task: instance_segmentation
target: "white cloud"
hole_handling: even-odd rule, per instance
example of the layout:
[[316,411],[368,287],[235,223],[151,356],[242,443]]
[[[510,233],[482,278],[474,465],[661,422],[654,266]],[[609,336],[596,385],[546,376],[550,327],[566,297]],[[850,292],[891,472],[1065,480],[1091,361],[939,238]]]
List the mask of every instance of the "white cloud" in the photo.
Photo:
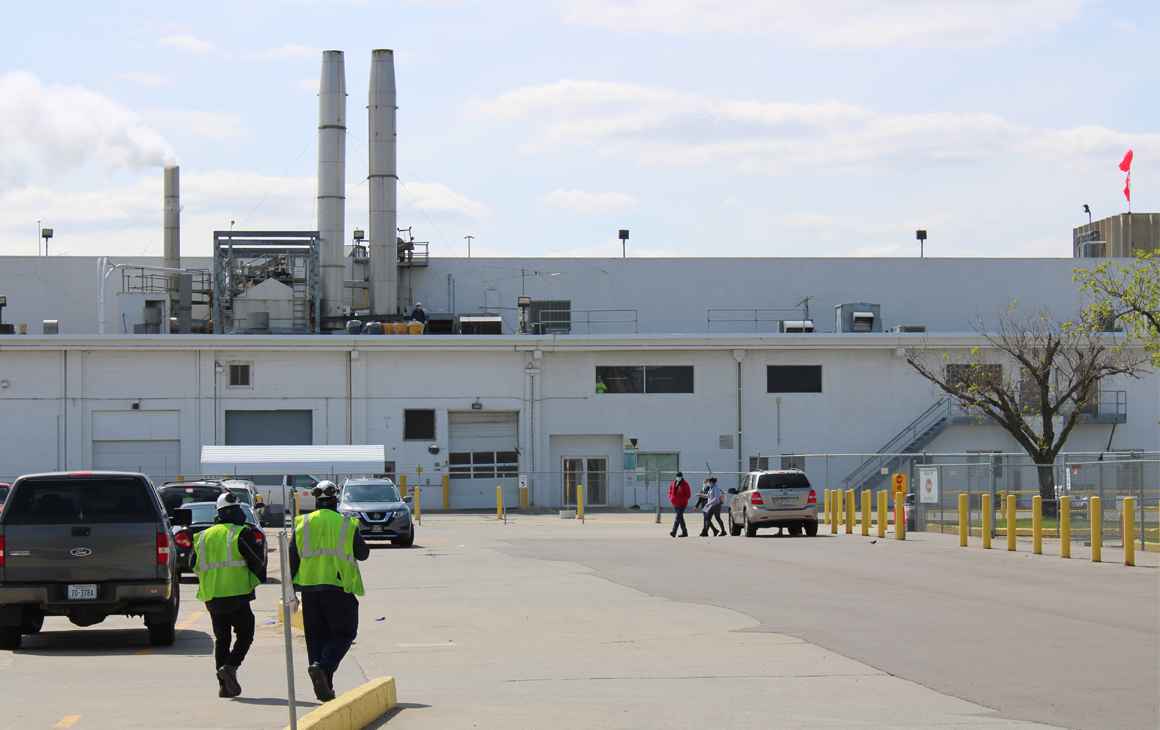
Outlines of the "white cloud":
[[447,186],[439,183],[417,182],[400,183],[400,193],[401,207],[409,207],[429,213],[452,214],[474,219],[482,219],[490,216],[490,211],[486,205],[453,190]]
[[659,87],[597,81],[563,80],[557,82],[518,88],[489,100],[474,102],[470,108],[477,116],[529,125],[524,151],[539,151],[575,146],[617,159],[633,159],[654,166],[692,166],[723,164],[742,172],[779,173],[791,169],[870,169],[887,165],[895,171],[912,167],[994,160],[1013,153],[1053,161],[1112,155],[1130,145],[1160,152],[1160,133],[1133,134],[1099,127],[1041,129],[1024,126],[992,113],[968,112],[888,113],[833,100],[806,103],[706,97]]
[[199,38],[190,34],[175,34],[162,37],[159,41],[160,45],[167,47],[200,55],[206,55],[217,51],[217,47],[212,43]]
[[82,87],[44,84],[35,76],[22,72],[0,73],[0,118],[5,121],[0,127],[0,190],[8,189],[45,175],[56,177],[90,163],[106,168],[136,168],[159,166],[174,155],[172,149],[158,131],[142,122],[136,114],[113,100]]
[[604,214],[622,211],[635,207],[637,200],[632,196],[624,193],[614,192],[598,192],[570,189],[559,189],[550,192],[543,196],[542,201],[550,206],[586,215]]
[[619,31],[668,33],[672,34],[723,33],[774,36],[781,42],[823,47],[954,46],[988,45],[1025,37],[1029,33],[1050,32],[1076,18],[1083,0],[926,0],[907,2],[870,3],[863,0],[738,0],[726,3],[703,0],[562,0],[562,13],[567,22]]
[[170,132],[180,132],[200,138],[219,141],[245,136],[245,127],[239,114],[231,113],[175,109],[155,109],[144,112],[144,117],[161,129]]
[[173,81],[169,78],[156,73],[137,71],[131,71],[117,75],[120,79],[143,86],[153,88],[170,85]]

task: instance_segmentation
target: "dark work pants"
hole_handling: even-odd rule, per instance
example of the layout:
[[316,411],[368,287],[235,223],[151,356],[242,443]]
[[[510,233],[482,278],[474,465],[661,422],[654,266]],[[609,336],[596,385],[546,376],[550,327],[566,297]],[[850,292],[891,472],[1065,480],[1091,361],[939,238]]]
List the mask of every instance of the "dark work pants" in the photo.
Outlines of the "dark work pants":
[[319,591],[306,591],[302,593],[303,624],[309,662],[319,664],[331,677],[357,637],[358,623],[358,601],[356,597],[341,590],[323,590]]
[[[240,667],[253,642],[255,631],[255,618],[250,605],[247,603],[228,611],[220,612],[210,611],[215,641],[214,653],[216,668],[225,666]],[[236,633],[236,637],[231,650],[231,640]]]
[[[709,533],[711,527],[715,535],[726,532],[720,515],[721,509],[721,505],[717,504],[703,513],[703,526],[701,534],[703,536]],[[716,527],[711,523],[714,518],[716,519]]]
[[684,517],[685,507],[674,507],[675,515],[674,521],[671,533],[675,535],[679,528],[682,534],[687,534],[687,529]]

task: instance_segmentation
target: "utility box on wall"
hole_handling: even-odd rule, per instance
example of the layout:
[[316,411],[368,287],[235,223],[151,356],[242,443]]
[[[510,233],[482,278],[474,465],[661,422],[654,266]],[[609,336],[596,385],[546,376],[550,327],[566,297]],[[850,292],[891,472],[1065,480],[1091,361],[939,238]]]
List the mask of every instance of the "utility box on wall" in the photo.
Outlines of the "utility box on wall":
[[840,333],[863,332],[882,332],[881,305],[865,303],[848,303],[835,306],[835,331]]

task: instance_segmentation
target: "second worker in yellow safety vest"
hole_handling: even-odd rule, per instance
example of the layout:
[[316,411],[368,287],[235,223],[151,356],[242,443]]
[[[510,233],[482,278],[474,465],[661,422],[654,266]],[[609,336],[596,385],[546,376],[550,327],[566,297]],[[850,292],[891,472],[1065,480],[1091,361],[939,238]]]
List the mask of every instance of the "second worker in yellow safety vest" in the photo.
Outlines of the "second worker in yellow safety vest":
[[338,492],[333,482],[322,481],[311,491],[317,503],[313,513],[296,517],[290,557],[294,588],[302,597],[303,623],[309,663],[308,672],[317,698],[323,701],[334,699],[333,677],[341,661],[357,637],[359,597],[365,593],[358,562],[369,558],[369,548],[361,537],[357,519],[338,514]]

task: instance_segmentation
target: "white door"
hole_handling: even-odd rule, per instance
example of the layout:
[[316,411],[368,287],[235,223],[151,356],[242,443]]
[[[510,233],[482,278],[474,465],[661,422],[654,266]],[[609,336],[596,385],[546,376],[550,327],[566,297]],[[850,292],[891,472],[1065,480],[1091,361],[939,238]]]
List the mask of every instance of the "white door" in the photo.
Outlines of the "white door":
[[180,464],[180,442],[176,440],[108,440],[93,442],[93,469],[99,471],[128,471],[144,473],[158,485],[163,482],[172,480],[181,473]]
[[518,504],[518,412],[505,412],[470,411],[449,413],[449,445],[448,461],[450,480],[450,507],[455,508],[488,508],[496,506],[496,486],[502,487],[506,506]]

